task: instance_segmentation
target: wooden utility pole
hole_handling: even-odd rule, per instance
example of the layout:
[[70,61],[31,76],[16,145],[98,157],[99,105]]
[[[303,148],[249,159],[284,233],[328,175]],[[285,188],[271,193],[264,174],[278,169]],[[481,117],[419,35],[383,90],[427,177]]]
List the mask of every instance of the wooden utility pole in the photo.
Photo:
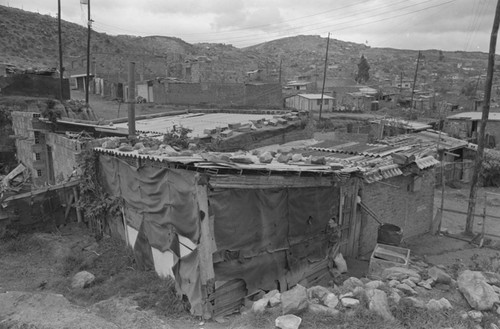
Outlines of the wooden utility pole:
[[134,139],[136,135],[135,126],[135,62],[130,62],[128,72],[128,97],[127,101],[128,105],[128,124],[129,138]]
[[421,51],[418,52],[417,63],[416,68],[413,81],[411,97],[410,115],[410,119],[411,119],[411,115],[413,107],[413,103],[414,93],[417,77],[419,65],[419,61],[421,56]]
[[59,53],[59,67],[60,75],[59,73],[60,83],[60,98],[59,98],[62,103],[63,99],[63,59],[62,40],[61,19],[61,0],[58,0],[58,33]]
[[475,158],[473,176],[472,176],[466,222],[465,233],[469,235],[473,234],[474,215],[476,202],[477,186],[479,176],[482,166],[482,162],[484,154],[485,140],[485,131],[490,109],[490,102],[494,69],[497,38],[500,21],[500,0],[498,0],[491,34],[488,60],[487,75],[485,83],[484,102],[480,127],[478,134],[478,143],[477,154]]
[[85,92],[85,102],[87,107],[89,107],[89,91],[90,69],[90,52],[91,30],[91,26],[92,24],[90,11],[91,9],[90,0],[81,0],[81,3],[84,4],[86,3],[88,7],[88,20],[87,25],[88,25],[87,46],[87,66],[86,71]]
[[322,114],[323,102],[323,98],[325,86],[326,74],[328,62],[328,58],[329,42],[330,33],[328,33],[326,50],[325,59],[324,71],[323,78],[322,88],[321,95],[320,107],[319,114],[319,120],[321,120]]
[[281,85],[282,69],[282,58],[280,59],[279,70],[279,84]]

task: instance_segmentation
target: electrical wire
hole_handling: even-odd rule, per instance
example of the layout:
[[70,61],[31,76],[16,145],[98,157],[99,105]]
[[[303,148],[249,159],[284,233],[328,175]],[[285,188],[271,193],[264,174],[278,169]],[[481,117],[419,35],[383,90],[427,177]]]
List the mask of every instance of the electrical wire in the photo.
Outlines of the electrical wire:
[[[397,1],[385,6],[380,6],[372,10],[360,10],[360,12],[370,12],[370,17],[362,17],[353,24],[352,21],[345,21],[350,17],[359,17],[359,13],[342,16],[343,21],[331,24],[331,22],[337,16],[328,16],[318,22],[307,24],[284,28],[277,28],[267,34],[274,34],[278,37],[283,37],[292,34],[298,34],[294,31],[300,31],[300,33],[322,30],[322,32],[329,31],[333,28],[333,32],[356,28],[362,26],[405,16],[445,5],[457,0],[452,0],[428,6],[411,11],[385,17],[384,15],[389,14],[406,9],[424,4],[436,0],[427,0],[419,3],[397,8],[393,6],[407,1]],[[248,43],[262,41],[262,37],[257,37],[253,34],[242,34],[232,37],[229,36],[224,38],[224,42],[231,42],[239,45],[248,44]],[[200,33],[200,35],[212,35],[220,39],[210,39],[210,38],[190,40],[190,42],[221,42],[220,33],[233,33],[237,31],[241,31],[249,28],[249,27],[239,29],[221,32],[212,32]],[[101,30],[119,30],[123,31],[126,30],[100,22],[95,22],[96,26],[100,27]],[[280,25],[293,20],[297,20],[317,15],[321,15],[325,13],[317,13],[284,21]],[[381,11],[381,9],[390,7],[391,11]],[[334,12],[340,9],[330,9],[328,12]],[[367,21],[365,20],[381,17],[373,21]],[[273,24],[267,24],[259,26],[273,26]],[[311,27],[310,29],[300,30],[307,27]],[[349,5],[353,7],[359,3]],[[359,23],[360,19],[366,22]],[[196,34],[185,34],[188,35],[198,35]],[[374,11],[378,14],[373,15]]]

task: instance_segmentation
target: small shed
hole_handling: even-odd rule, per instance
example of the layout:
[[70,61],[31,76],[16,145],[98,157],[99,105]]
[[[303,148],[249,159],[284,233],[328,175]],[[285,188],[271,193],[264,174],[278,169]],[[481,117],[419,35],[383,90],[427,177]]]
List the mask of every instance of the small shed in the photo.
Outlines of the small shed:
[[372,249],[376,242],[376,223],[360,210],[360,201],[376,209],[386,222],[402,226],[406,237],[426,233],[431,228],[434,184],[433,168],[437,161],[416,146],[403,149],[385,144],[361,144],[351,149],[346,145],[330,145],[326,144],[260,158],[257,152],[182,154],[170,153],[164,148],[126,152],[116,149],[94,148],[99,155],[99,170],[105,190],[112,195],[123,198],[123,222],[114,223],[122,226],[123,238],[133,248],[139,265],[156,270],[158,274],[175,278],[181,293],[189,299],[192,313],[208,317],[228,314],[239,310],[245,297],[263,290],[287,290],[300,282],[306,285],[316,284],[329,276],[329,265],[339,251],[346,257],[358,257]]
[[323,94],[297,94],[286,99],[286,106],[293,109],[309,111],[319,111],[323,101],[322,111],[331,112],[333,108],[334,104],[334,98],[331,96]]

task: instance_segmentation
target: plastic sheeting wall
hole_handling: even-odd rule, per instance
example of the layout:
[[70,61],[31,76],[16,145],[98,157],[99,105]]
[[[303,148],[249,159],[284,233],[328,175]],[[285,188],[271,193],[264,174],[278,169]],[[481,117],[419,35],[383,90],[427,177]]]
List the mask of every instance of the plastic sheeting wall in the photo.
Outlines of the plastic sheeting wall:
[[209,198],[214,215],[214,229],[217,251],[214,255],[214,263],[215,277],[217,281],[228,281],[234,279],[244,279],[249,293],[260,289],[268,290],[278,288],[287,289],[306,277],[309,264],[325,259],[335,240],[328,226],[329,220],[338,216],[339,188],[331,187],[260,189],[225,189],[212,191]]

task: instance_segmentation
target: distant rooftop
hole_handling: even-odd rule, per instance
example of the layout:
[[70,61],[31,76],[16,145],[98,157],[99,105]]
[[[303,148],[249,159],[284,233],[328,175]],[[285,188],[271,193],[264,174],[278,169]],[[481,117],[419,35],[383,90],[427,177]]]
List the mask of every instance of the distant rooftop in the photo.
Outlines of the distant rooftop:
[[[477,121],[481,120],[482,116],[482,112],[463,112],[450,116],[446,117],[451,120],[468,120]],[[491,112],[490,111],[488,120],[491,121],[500,121],[500,113],[498,112]]]
[[[321,99],[322,97],[322,95],[320,94],[298,94],[295,96],[299,96],[308,99],[314,100]],[[333,97],[324,94],[323,97],[323,99],[334,99]]]

